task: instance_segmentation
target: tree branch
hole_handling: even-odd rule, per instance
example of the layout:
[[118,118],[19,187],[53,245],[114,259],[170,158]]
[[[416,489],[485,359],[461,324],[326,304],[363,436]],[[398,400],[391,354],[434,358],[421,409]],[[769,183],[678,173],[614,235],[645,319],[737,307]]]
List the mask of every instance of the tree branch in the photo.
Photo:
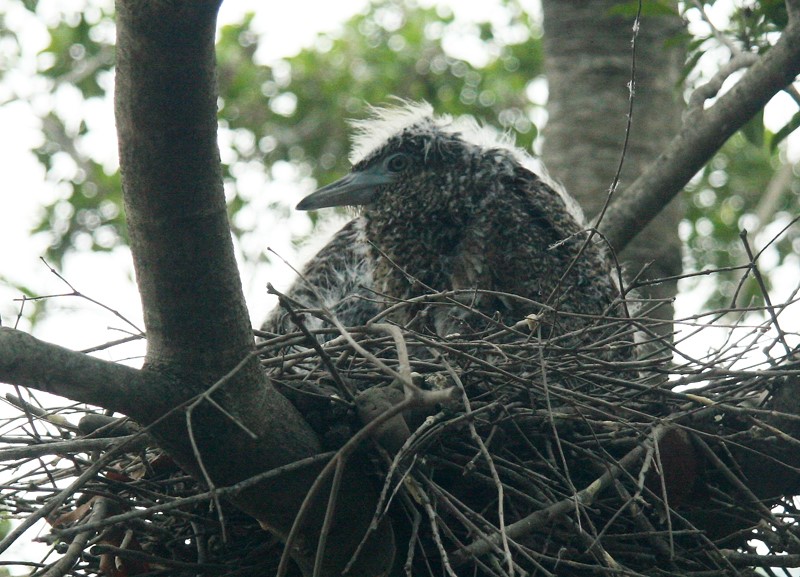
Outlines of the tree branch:
[[[575,509],[576,505],[587,507],[592,505],[597,496],[625,471],[634,465],[646,453],[646,445],[642,444],[637,446],[616,463],[610,464],[607,470],[590,484],[576,493],[574,497],[570,496],[542,509],[536,511],[510,525],[506,529],[506,536],[511,539],[517,539],[550,522],[557,517]],[[465,562],[469,557],[484,554],[500,543],[503,537],[502,533],[496,532],[487,539],[478,539],[456,553],[453,558],[454,564],[459,565]],[[659,424],[652,432],[652,442],[658,442],[669,429]]]
[[[191,410],[191,430],[183,410],[152,428],[152,434],[179,464],[199,478],[221,487],[320,452],[318,439],[294,407],[271,386],[259,364],[235,258],[223,190],[216,136],[217,91],[214,48],[216,13],[221,0],[187,0],[168,2],[117,0],[117,68],[115,102],[124,203],[148,340],[145,368],[168,376],[172,382],[168,394],[176,405],[209,391]],[[310,467],[270,480],[242,493],[234,502],[276,534],[285,537],[317,472]],[[340,508],[351,515],[331,530],[337,537],[326,559],[323,575],[339,575],[369,525],[378,494],[367,477],[352,466],[345,472],[346,488],[340,494]],[[317,499],[292,555],[306,572],[313,566],[313,552],[325,514],[325,499]],[[363,561],[358,571],[380,573],[394,554],[390,527],[386,527],[375,535],[374,556]],[[127,414],[146,425],[156,416],[143,406]]]
[[214,51],[214,31],[219,0],[188,2],[147,2],[134,0],[117,2],[118,34],[118,55],[115,101],[123,192],[131,246],[148,335],[147,363],[191,367],[199,373],[219,374],[221,363],[230,368],[254,348],[250,325],[234,255],[223,190],[216,134],[216,83]]
[[611,206],[599,227],[616,251],[622,250],[636,235],[666,205],[721,147],[727,139],[737,131],[777,93],[793,82],[800,71],[800,21],[792,19],[775,45],[747,70],[740,80],[712,106],[705,110],[698,109],[690,111],[679,134],[669,143],[664,151],[624,192]]
[[136,369],[106,361],[39,340],[29,334],[9,328],[0,327],[0,381],[33,388],[127,414],[136,413],[135,406],[150,402],[150,391],[160,387],[166,387],[166,380],[155,374],[150,374]]

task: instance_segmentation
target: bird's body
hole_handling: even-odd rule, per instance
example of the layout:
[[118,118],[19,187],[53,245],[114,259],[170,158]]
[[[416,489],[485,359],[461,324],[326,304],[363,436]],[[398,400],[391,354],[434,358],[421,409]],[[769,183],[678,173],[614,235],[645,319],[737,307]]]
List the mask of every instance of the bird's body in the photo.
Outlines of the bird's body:
[[[346,326],[362,325],[381,310],[381,306],[372,290],[375,283],[376,251],[366,238],[366,222],[362,216],[347,222],[301,271],[301,277],[285,294],[303,308],[329,310]],[[283,335],[297,329],[281,307],[275,307],[262,326],[262,330]],[[322,322],[318,316],[312,316],[306,319],[306,327],[312,330],[322,328]]]
[[[619,314],[619,291],[607,260],[596,241],[587,242],[587,233],[571,201],[527,168],[527,156],[502,141],[485,139],[475,126],[463,126],[433,117],[427,105],[412,105],[377,113],[377,117],[358,126],[352,173],[304,199],[297,208],[312,209],[343,205],[363,206],[361,215],[346,225],[308,265],[288,295],[311,308],[326,306],[346,325],[363,324],[387,305],[434,291],[460,291],[458,301],[472,306],[479,314],[463,315],[463,306],[434,307],[427,329],[442,335],[467,329],[486,329],[489,317],[510,326],[532,314],[548,318],[548,337],[582,329],[601,316]],[[275,332],[286,332],[287,322],[276,309],[263,328]],[[406,316],[393,319],[404,324],[412,319]]]

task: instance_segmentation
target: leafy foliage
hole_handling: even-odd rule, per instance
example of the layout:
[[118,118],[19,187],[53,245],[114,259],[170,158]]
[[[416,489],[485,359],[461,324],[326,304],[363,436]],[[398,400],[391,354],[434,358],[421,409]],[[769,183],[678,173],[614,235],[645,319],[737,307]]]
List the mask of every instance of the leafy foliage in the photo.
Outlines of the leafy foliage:
[[[236,217],[254,196],[240,187],[244,173],[266,185],[288,173],[296,181],[315,175],[324,184],[347,170],[347,118],[365,115],[367,103],[381,103],[394,97],[437,102],[437,110],[455,115],[471,114],[504,130],[514,130],[521,146],[530,147],[538,131],[530,119],[533,105],[526,96],[526,85],[542,71],[542,52],[534,21],[513,2],[506,4],[502,30],[489,23],[466,27],[445,10],[419,7],[399,1],[374,2],[334,33],[320,35],[313,46],[286,60],[259,64],[256,55],[261,39],[253,28],[253,15],[221,29],[218,44],[221,143],[229,206],[236,234],[241,236],[253,229],[253,219]],[[126,241],[118,176],[84,151],[81,142],[89,129],[87,118],[77,118],[74,110],[63,116],[54,106],[42,120],[45,143],[35,151],[50,180],[58,184],[61,197],[45,207],[35,232],[53,235],[47,258],[58,266],[70,250],[108,250]],[[51,43],[40,55],[41,75],[48,80],[47,90],[57,96],[60,90],[76,91],[83,102],[106,96],[113,60],[113,34],[98,32],[113,27],[112,15],[105,11],[66,15],[50,30]],[[445,46],[456,39],[478,47],[479,64],[451,54]],[[275,197],[269,209],[288,216],[289,205],[284,197]]]
[[[247,260],[265,260],[262,236],[255,234],[266,210],[275,221],[288,219],[296,195],[318,184],[328,183],[348,169],[346,119],[364,116],[368,104],[385,103],[394,97],[435,102],[438,113],[470,114],[491,125],[514,133],[519,146],[531,149],[538,134],[541,102],[531,100],[531,83],[541,75],[543,58],[539,24],[514,0],[503,1],[490,22],[466,23],[441,6],[425,7],[399,0],[374,0],[339,29],[318,36],[312,46],[280,61],[260,62],[259,46],[270,39],[259,36],[252,15],[221,29],[218,38],[221,149],[231,220]],[[81,9],[64,10],[48,27],[49,43],[37,57],[38,76],[45,81],[35,94],[14,94],[11,98],[34,100],[41,115],[43,143],[34,151],[58,193],[44,208],[33,232],[51,236],[46,258],[57,267],[72,250],[106,251],[128,242],[122,212],[119,178],[113,163],[97,157],[90,145],[97,122],[93,113],[108,96],[112,86],[114,26],[111,6],[85,1]],[[758,116],[706,167],[688,190],[688,262],[693,269],[729,267],[742,263],[739,228],[748,223],[780,160],[781,142],[800,125],[800,114],[773,134],[764,127],[763,115]],[[765,0],[736,6],[725,30],[698,29],[691,44],[685,73],[690,82],[702,82],[707,61],[720,46],[720,36],[738,51],[759,53],[769,49],[772,37],[787,23],[784,1]],[[731,298],[738,280],[733,272],[707,304],[714,307]],[[791,211],[799,185],[795,175],[775,210]],[[645,2],[644,18],[675,9],[672,1]],[[7,71],[19,55],[19,39],[3,26],[0,33],[11,47]],[[791,251],[792,236],[773,246],[780,264]],[[621,2],[613,10],[625,15],[638,8],[638,2]],[[37,16],[42,9],[38,3],[17,1]],[[298,242],[309,230],[292,230]]]
[[[687,252],[686,264],[687,272],[722,269],[722,274],[716,276],[716,289],[708,298],[705,307],[711,309],[729,306],[764,305],[763,292],[745,268],[749,261],[745,242],[759,259],[759,267],[772,269],[785,263],[797,242],[797,227],[792,227],[776,242],[772,242],[775,233],[789,223],[796,211],[800,186],[797,172],[788,166],[781,143],[800,126],[800,114],[796,114],[781,128],[773,132],[764,125],[764,112],[760,111],[723,148],[687,187],[685,198],[687,211],[683,229]],[[696,32],[690,44],[684,75],[694,84],[705,82],[707,74],[702,63],[722,44],[732,58],[741,53],[763,53],[769,49],[777,34],[787,23],[786,5],[783,1],[766,0],[737,5],[729,16],[728,28],[716,29],[707,21],[704,31]],[[715,1],[703,3],[708,13],[715,8]],[[790,93],[800,106],[800,95],[790,89]],[[771,288],[768,275],[763,281]]]
[[[74,248],[107,251],[127,240],[122,216],[119,178],[114,167],[105,166],[87,151],[86,143],[93,121],[92,116],[112,87],[112,71],[114,59],[114,29],[113,14],[103,7],[92,5],[85,10],[65,11],[54,25],[49,28],[49,44],[36,56],[41,92],[31,94],[14,94],[10,100],[28,98],[41,114],[42,143],[33,151],[46,172],[47,179],[55,185],[58,197],[45,207],[40,220],[33,232],[50,234],[52,238],[47,258],[60,265],[65,253]],[[24,7],[35,15],[40,8],[37,3],[27,2]]]
[[[687,188],[687,220],[685,224],[685,240],[689,249],[686,266],[689,272],[704,270],[726,269],[717,275],[718,283],[716,292],[710,296],[707,306],[713,308],[732,306],[763,305],[763,295],[751,276],[746,281],[746,266],[749,261],[745,246],[746,241],[754,254],[766,247],[771,268],[784,264],[800,242],[800,232],[797,227],[792,227],[773,244],[772,239],[779,230],[790,223],[800,203],[800,181],[790,166],[782,167],[779,154],[763,142],[756,144],[743,131],[732,138]],[[748,236],[742,239],[741,231],[747,231]]]

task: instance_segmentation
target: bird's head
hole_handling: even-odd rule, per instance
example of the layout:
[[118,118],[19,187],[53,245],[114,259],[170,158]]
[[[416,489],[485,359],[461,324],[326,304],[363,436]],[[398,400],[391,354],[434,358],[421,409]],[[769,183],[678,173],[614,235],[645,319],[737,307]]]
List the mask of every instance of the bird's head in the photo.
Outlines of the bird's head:
[[399,107],[375,109],[371,118],[354,123],[356,131],[351,159],[354,168],[348,175],[316,191],[302,200],[296,207],[302,211],[339,206],[364,206],[367,213],[381,213],[395,218],[425,214],[448,215],[452,218],[469,211],[504,176],[511,176],[520,162],[519,153],[502,137],[470,120],[454,121],[448,117],[434,117],[430,105],[406,103]]

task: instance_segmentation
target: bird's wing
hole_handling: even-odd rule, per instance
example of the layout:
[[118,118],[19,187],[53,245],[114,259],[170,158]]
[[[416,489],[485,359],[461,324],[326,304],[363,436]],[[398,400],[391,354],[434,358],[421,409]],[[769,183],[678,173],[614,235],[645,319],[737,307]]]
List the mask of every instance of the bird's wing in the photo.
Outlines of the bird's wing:
[[[346,326],[354,326],[363,324],[378,312],[380,308],[371,291],[374,285],[375,251],[366,239],[364,218],[359,217],[346,224],[306,265],[301,272],[300,276],[285,294],[302,309],[324,309],[332,313]],[[279,306],[270,312],[262,327],[264,331],[281,334],[296,330],[285,311]],[[322,328],[323,322],[316,317],[310,316],[306,320],[308,329]]]
[[[513,324],[529,314],[539,312],[539,307],[529,301],[545,304],[562,288],[568,291],[575,280],[571,276],[564,287],[560,287],[560,279],[569,268],[585,237],[580,234],[582,227],[561,195],[528,170],[521,167],[513,179],[498,183],[500,190],[487,192],[479,216],[465,228],[453,265],[452,282],[454,289],[477,288],[520,296],[525,298],[479,295],[475,297],[476,308],[489,315],[499,312],[504,321]],[[589,268],[583,260],[595,257],[596,248],[590,247],[581,263],[576,265],[576,274]],[[591,303],[580,301],[570,308],[577,310]],[[601,269],[606,270],[596,262],[591,262]]]

